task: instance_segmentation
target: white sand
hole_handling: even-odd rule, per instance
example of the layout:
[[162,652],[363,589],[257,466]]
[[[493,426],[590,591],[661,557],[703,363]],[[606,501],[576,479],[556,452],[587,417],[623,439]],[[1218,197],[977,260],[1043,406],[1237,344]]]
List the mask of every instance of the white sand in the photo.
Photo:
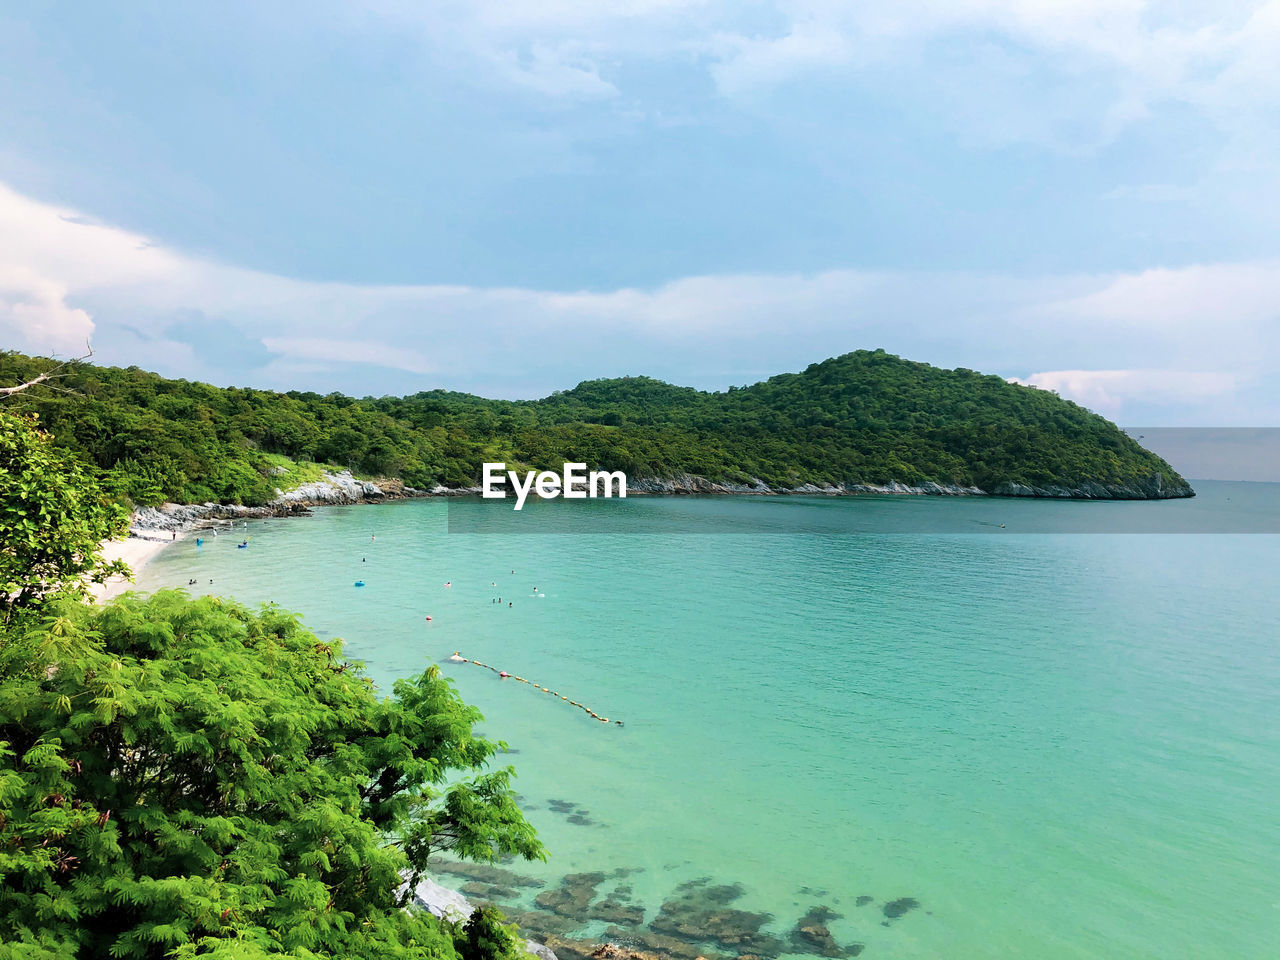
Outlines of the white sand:
[[[122,559],[128,564],[135,576],[159,551],[173,543],[172,534],[162,531],[156,531],[153,535],[155,539],[130,536],[123,540],[105,542],[102,546],[102,555],[108,560]],[[99,602],[104,602],[132,588],[135,584],[123,577],[113,577],[104,583],[90,585],[90,594]]]

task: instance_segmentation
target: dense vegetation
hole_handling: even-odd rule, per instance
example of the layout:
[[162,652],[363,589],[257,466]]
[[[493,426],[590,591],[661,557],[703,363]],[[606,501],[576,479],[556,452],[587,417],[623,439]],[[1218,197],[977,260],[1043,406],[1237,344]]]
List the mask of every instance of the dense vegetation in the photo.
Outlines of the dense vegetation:
[[[13,404],[36,414],[58,442],[100,472],[107,487],[138,502],[266,502],[298,463],[333,463],[365,475],[398,477],[414,487],[475,485],[484,460],[557,470],[565,460],[625,471],[631,478],[662,478],[688,474],[740,484],[755,478],[780,489],[804,483],[940,482],[994,489],[1006,481],[1030,485],[1127,484],[1160,476],[1168,486],[1182,483],[1176,473],[1105,419],[1053,394],[963,369],[945,370],[875,351],[857,351],[746,387],[708,393],[643,377],[590,381],[538,401],[501,401],[437,390],[400,398],[367,398],[229,388],[164,378],[139,370],[76,365],[60,383],[61,391],[32,389]],[[0,384],[28,379],[49,362],[11,353],[0,355]]]
[[[462,702],[434,665],[383,698],[335,641],[322,642],[289,614],[271,606],[255,612],[228,601],[168,590],[146,600],[130,594],[104,607],[86,604],[73,594],[76,578],[95,573],[98,529],[120,525],[92,479],[52,457],[50,439],[0,408],[0,438],[5,438],[0,507],[0,555],[5,561],[7,617],[0,625],[0,960],[143,958],[432,958],[436,960],[515,960],[523,951],[499,916],[479,910],[463,925],[405,909],[409,890],[438,850],[469,858],[540,857],[544,852],[514,802],[508,770],[488,768],[500,745],[473,734],[479,713]],[[37,517],[45,552],[31,555],[22,541],[28,516]]]
[[53,591],[82,592],[86,582],[100,582],[125,570],[121,562],[106,563],[98,553],[100,541],[121,537],[128,527],[128,512],[91,482],[78,462],[65,451],[57,449],[48,435],[38,430],[29,419],[0,412],[0,627],[12,622],[16,616]]

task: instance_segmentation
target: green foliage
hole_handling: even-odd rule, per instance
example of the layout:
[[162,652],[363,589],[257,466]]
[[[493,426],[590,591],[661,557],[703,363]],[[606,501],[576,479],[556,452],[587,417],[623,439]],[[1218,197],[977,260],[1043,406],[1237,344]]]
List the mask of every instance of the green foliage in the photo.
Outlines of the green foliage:
[[539,858],[544,852],[512,799],[509,770],[487,767],[499,746],[472,733],[480,714],[462,702],[435,666],[395,686],[395,698],[379,698],[359,667],[343,659],[340,642],[321,642],[291,615],[271,606],[255,613],[231,602],[166,590],[146,600],[131,594],[103,608],[60,598],[0,638],[0,960],[52,957],[382,957],[482,958],[507,956],[505,932],[484,917],[459,952],[452,928],[424,913],[405,911],[406,881],[416,882],[433,852],[485,858],[507,855]]
[[459,953],[468,960],[506,960],[522,955],[516,938],[504,923],[504,918],[500,911],[491,907],[482,907],[474,910],[464,926],[458,947]]
[[[354,399],[337,394],[279,393],[168,380],[138,370],[77,366],[60,383],[77,394],[29,391],[14,400],[37,412],[62,444],[108,475],[123,471],[146,479],[122,484],[150,503],[158,496],[191,503],[212,499],[258,504],[272,495],[271,453],[298,461],[334,463],[368,475],[398,477],[416,487],[476,485],[483,461],[506,461],[510,467],[558,469],[567,460],[626,472],[631,478],[662,478],[688,474],[739,484],[755,478],[777,488],[812,483],[940,482],[994,489],[1007,482],[1031,485],[1130,484],[1160,477],[1171,488],[1183,483],[1171,467],[1099,416],[1053,394],[963,369],[943,370],[876,351],[858,351],[747,387],[712,394],[641,377],[591,381],[536,401],[501,401],[436,390],[402,398]],[[47,364],[15,354],[0,355],[0,382],[27,378]]]
[[124,535],[128,521],[127,512],[102,492],[71,453],[57,448],[49,435],[40,431],[33,420],[0,411],[0,624],[12,621],[17,613],[39,603],[58,590],[83,591],[83,581],[102,582],[106,577],[128,571],[121,562],[105,563],[98,554],[99,542]]

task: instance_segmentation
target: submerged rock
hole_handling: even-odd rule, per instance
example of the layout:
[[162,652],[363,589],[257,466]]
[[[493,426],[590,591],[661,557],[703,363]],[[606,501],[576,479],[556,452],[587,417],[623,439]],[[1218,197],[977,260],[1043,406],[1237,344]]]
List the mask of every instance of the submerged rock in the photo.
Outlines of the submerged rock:
[[541,910],[530,910],[526,911],[510,911],[506,913],[508,919],[517,924],[523,932],[536,936],[544,940],[550,936],[565,936],[577,929],[579,925],[578,921]]
[[757,953],[771,956],[785,951],[784,943],[761,929],[772,920],[772,914],[739,910],[727,905],[742,895],[742,888],[739,884],[713,885],[705,878],[680,885],[677,889],[679,895],[665,901],[649,926],[652,931],[696,942],[712,942],[739,952]]
[[791,933],[791,944],[798,953],[812,953],[831,958],[840,958],[849,955],[849,951],[838,944],[832,935],[827,925],[828,921],[842,916],[824,906],[815,906],[803,917],[798,920]]
[[477,897],[490,901],[513,901],[519,899],[519,892],[513,888],[506,887],[475,881],[470,881],[460,886],[460,892],[469,897]]
[[616,927],[606,928],[605,935],[610,941],[615,941],[629,947],[638,947],[642,950],[656,955],[664,960],[730,960],[724,955],[705,950],[686,940],[642,929],[626,930]]
[[591,907],[589,915],[591,919],[597,919],[613,924],[628,925],[632,926],[642,924],[644,920],[644,911],[640,907],[622,903],[610,897],[597,903]]
[[591,902],[595,898],[597,886],[605,880],[605,874],[598,872],[565,875],[559,889],[543,891],[536,897],[535,902],[540,908],[585,922],[591,918]]
[[431,860],[428,865],[432,872],[450,874],[463,877],[469,880],[505,887],[544,887],[544,881],[536,878],[521,875],[509,870],[485,864],[439,860]]
[[886,902],[883,907],[882,911],[885,917],[891,920],[896,919],[904,915],[910,911],[920,906],[919,901],[914,898],[908,897],[904,897],[892,901]]

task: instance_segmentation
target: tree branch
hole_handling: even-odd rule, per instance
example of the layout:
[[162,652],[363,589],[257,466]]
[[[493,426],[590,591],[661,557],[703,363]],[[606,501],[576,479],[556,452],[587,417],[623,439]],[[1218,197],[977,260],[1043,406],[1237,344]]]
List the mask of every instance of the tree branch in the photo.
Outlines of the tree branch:
[[92,346],[86,342],[87,353],[83,356],[62,361],[47,371],[26,382],[11,386],[0,387],[0,399],[16,394],[39,384],[66,376],[70,372],[63,369],[72,364],[85,361],[93,356]]

